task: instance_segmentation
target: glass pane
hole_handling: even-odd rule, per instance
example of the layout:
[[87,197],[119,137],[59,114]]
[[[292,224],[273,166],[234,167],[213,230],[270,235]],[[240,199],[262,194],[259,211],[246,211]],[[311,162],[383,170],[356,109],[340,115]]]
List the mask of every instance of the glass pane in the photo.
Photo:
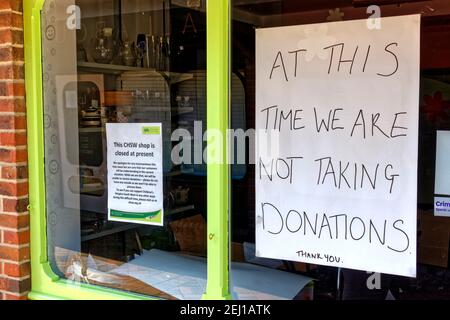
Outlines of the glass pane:
[[206,287],[206,170],[202,157],[194,159],[194,130],[197,138],[196,148],[202,148],[202,137],[206,122],[206,22],[204,1],[110,0],[47,0],[42,11],[43,87],[44,108],[48,257],[54,272],[60,276],[78,283],[86,283],[170,299],[200,299]]
[[[232,165],[231,251],[230,282],[233,299],[292,299],[296,300],[363,299],[449,299],[450,295],[448,204],[450,200],[448,177],[450,115],[449,102],[449,58],[450,2],[438,0],[424,2],[406,1],[392,6],[385,1],[358,1],[232,0],[231,67],[231,95],[230,110],[233,129],[242,128],[251,139],[242,140],[242,135],[236,134],[234,151],[247,163],[241,166]],[[357,183],[350,179],[345,187],[345,162],[321,163],[323,171],[318,181],[316,174],[319,163],[308,173],[300,159],[291,158],[278,161],[273,155],[290,156],[316,153],[340,155],[345,159],[366,159],[366,166],[358,169]],[[408,174],[399,176],[395,183],[414,180],[417,171],[417,204],[415,200],[415,182],[383,192],[379,186],[389,177],[384,168],[375,183],[372,164],[387,162],[391,160],[411,169]],[[308,208],[337,211],[347,218],[357,209],[364,229],[358,246],[353,235],[336,234],[351,222],[322,221],[323,210],[316,215],[308,212]],[[357,120],[355,130],[367,126],[365,145],[360,148],[359,140],[347,141],[342,137],[347,133],[349,125],[343,125],[353,104],[363,111],[367,122],[359,126]],[[383,273],[373,273],[361,258],[398,248],[405,239],[406,235],[412,258],[400,253],[376,264],[376,268],[385,268]],[[380,228],[378,216],[408,216],[395,224],[397,232],[404,221],[410,228],[392,246],[392,230]],[[389,119],[377,119],[390,113],[407,111],[410,126],[402,126],[406,136],[398,140],[388,126],[399,128]],[[278,208],[270,207],[259,198],[255,188],[272,179],[279,189],[267,187],[264,194],[275,193]],[[258,140],[260,128],[268,147],[279,147],[263,165],[258,160],[266,153],[252,154],[262,148]],[[387,18],[421,14],[420,28],[406,28],[407,21]],[[338,255],[329,261],[330,254],[343,249],[344,256],[354,256],[339,269]],[[395,193],[398,201],[406,203],[400,215],[395,202],[388,202]],[[324,147],[331,134],[338,136],[330,151]],[[324,248],[321,252],[307,252],[301,248],[317,246]],[[266,135],[272,125],[278,134],[271,141]],[[399,270],[411,265],[410,276],[401,276]],[[305,140],[309,127],[303,130],[303,125],[310,125],[315,133]],[[360,104],[365,94],[370,96],[367,103],[371,108]],[[285,248],[298,247],[297,258]],[[300,175],[295,182],[288,179],[294,171]],[[411,152],[404,152],[403,144],[408,141]],[[376,63],[372,58],[382,56],[386,59]],[[391,78],[383,84],[376,77]],[[401,51],[405,47],[413,49],[407,54]],[[399,141],[397,152],[391,141]],[[369,186],[368,175],[377,188]],[[417,170],[414,153],[418,149]],[[345,198],[352,203],[343,208]],[[321,125],[328,127],[318,134]],[[414,250],[417,237],[417,260]]]

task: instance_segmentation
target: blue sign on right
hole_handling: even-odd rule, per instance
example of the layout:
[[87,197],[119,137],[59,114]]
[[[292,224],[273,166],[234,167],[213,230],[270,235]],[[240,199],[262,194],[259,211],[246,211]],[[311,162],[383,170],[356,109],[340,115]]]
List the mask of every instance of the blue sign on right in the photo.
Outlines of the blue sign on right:
[[434,200],[434,215],[437,216],[441,216],[450,217],[450,197],[435,197]]

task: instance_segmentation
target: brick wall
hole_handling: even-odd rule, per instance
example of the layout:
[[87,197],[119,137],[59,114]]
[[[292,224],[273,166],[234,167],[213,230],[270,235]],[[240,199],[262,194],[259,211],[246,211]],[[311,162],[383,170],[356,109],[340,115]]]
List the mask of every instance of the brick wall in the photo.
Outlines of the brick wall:
[[22,0],[0,0],[0,299],[26,299],[30,286],[30,256],[29,243],[30,239],[29,216],[27,211],[28,201],[27,159],[26,138],[26,117],[24,79],[23,27]]

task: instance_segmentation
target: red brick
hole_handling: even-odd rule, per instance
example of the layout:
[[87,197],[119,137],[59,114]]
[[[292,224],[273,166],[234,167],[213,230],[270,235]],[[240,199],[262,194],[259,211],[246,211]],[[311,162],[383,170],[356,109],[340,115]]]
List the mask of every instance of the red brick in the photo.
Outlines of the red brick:
[[9,11],[4,12],[0,13],[0,27],[10,27],[23,28],[23,16],[19,14]]
[[0,112],[25,112],[26,108],[25,101],[25,99],[21,98],[17,98],[13,99],[0,99]]
[[22,182],[18,183],[14,182],[0,182],[0,195],[13,196],[24,196],[28,194],[28,183],[26,182]]
[[1,177],[4,179],[24,179],[28,178],[28,170],[27,166],[6,166],[1,168]]
[[13,95],[10,91],[9,83],[7,82],[0,82],[0,96],[9,96]]
[[11,89],[14,96],[25,96],[25,83],[10,83]]
[[2,227],[14,229],[20,229],[24,228],[29,227],[29,214],[23,215],[1,214],[0,215],[0,227]]
[[16,116],[12,115],[0,115],[0,129],[26,129],[26,117],[23,115]]
[[0,30],[0,44],[7,43],[12,43],[13,38],[13,34],[11,30]]
[[20,293],[25,292],[30,290],[31,286],[31,282],[30,278],[19,280],[7,278],[1,278],[0,276],[0,290],[7,291],[13,293]]
[[3,43],[22,44],[23,44],[23,31],[16,30],[4,29],[5,30],[0,30],[0,44]]
[[23,65],[11,64],[8,64],[0,66],[0,79],[24,79],[24,67]]
[[13,52],[11,47],[7,47],[9,48],[0,48],[0,61],[9,61],[13,60]]
[[25,94],[25,87],[24,83],[1,82],[0,82],[0,96],[24,96]]
[[26,115],[22,115],[20,116],[15,116],[15,129],[26,129],[27,125]]
[[1,148],[0,146],[0,161],[5,162],[13,163],[18,162],[23,162],[27,160],[27,155],[28,157],[27,151],[26,149],[22,149],[18,150],[14,149],[9,149]]
[[16,153],[15,150],[11,149],[8,149],[0,148],[0,161],[5,162],[15,162],[16,157]]
[[5,82],[0,82],[0,96],[9,96],[13,95],[13,90],[9,90],[12,88],[8,85],[11,83]]
[[3,201],[3,212],[13,212],[22,213],[27,211],[27,209],[29,202],[28,198],[20,199],[10,199],[4,198]]
[[28,159],[28,153],[27,149],[19,149],[21,150],[16,150],[16,161],[14,162],[26,162]]
[[24,59],[24,53],[23,48],[18,48],[9,46],[11,47],[1,48],[0,49],[0,61],[9,61],[13,60],[18,61],[23,61]]
[[29,260],[30,258],[30,252],[29,247],[16,248],[8,246],[5,246],[0,244],[0,259],[3,259],[18,262],[25,260]]
[[5,262],[4,265],[4,269],[3,273],[8,276],[13,277],[22,277],[29,276],[30,274],[30,264],[29,262],[20,264]]
[[23,15],[15,13],[14,14],[13,12],[11,22],[12,20],[12,26],[16,28],[23,28]]
[[18,245],[29,244],[30,240],[30,234],[29,230],[20,231],[20,232],[13,231],[3,230],[3,243],[7,244]]
[[5,10],[9,9],[14,11],[21,12],[23,11],[23,7],[22,4],[23,0],[3,0],[1,1],[0,2],[0,10]]
[[27,134],[24,132],[16,133],[18,132],[1,132],[0,135],[0,146],[25,146],[27,143]]
[[3,195],[11,196],[15,196],[17,192],[17,188],[15,183],[11,182],[0,182],[0,194]]
[[26,293],[25,295],[17,296],[19,295],[14,295],[6,293],[5,293],[3,297],[3,300],[28,300]]
[[[20,61],[24,61],[24,49],[19,47],[12,47],[11,50],[12,50],[12,54],[13,60]],[[18,31],[14,31],[13,42],[15,44],[20,43],[18,44],[23,44],[23,33]]]
[[10,27],[11,25],[11,12],[9,11],[5,12],[0,13],[0,27]]
[[3,274],[8,276],[11,277],[20,277],[21,272],[20,271],[20,265],[17,263],[9,263],[5,262],[3,268]]

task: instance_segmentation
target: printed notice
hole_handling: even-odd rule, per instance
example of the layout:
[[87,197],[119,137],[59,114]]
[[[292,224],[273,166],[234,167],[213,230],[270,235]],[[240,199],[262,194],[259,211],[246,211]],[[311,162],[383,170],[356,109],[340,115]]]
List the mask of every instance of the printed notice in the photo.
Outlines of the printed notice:
[[106,123],[107,143],[108,181],[108,220],[163,226],[163,179],[162,156],[162,128],[160,123]]
[[369,28],[366,20],[360,20],[260,29],[256,30],[256,151],[255,155],[256,209],[256,253],[258,257],[272,258],[413,277],[416,273],[417,180],[420,42],[420,15],[380,18],[380,29]]
[[450,217],[450,197],[435,197],[434,200],[434,216]]
[[450,196],[450,166],[448,162],[450,155],[450,131],[437,130],[436,135],[436,158],[435,181],[435,195],[443,195]]

